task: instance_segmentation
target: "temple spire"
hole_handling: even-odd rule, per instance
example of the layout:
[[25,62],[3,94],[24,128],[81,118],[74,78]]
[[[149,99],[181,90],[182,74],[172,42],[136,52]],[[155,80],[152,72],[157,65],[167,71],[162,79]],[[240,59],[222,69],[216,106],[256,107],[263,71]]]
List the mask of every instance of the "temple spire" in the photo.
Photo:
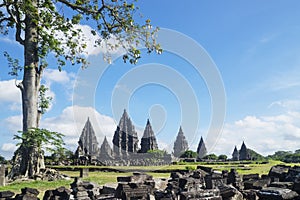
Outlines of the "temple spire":
[[174,156],[176,157],[180,157],[184,152],[184,151],[188,150],[188,143],[185,137],[181,126],[180,126],[176,139],[174,143],[174,147],[173,148],[174,152]]
[[201,135],[201,137],[197,150],[199,160],[200,159],[202,159],[205,155],[206,157],[207,151],[207,150],[203,139]]
[[149,151],[150,150],[157,150],[158,148],[158,146],[156,140],[155,135],[152,129],[152,127],[148,118],[147,122],[142,139],[141,140],[141,148],[140,152],[143,153],[145,153]]

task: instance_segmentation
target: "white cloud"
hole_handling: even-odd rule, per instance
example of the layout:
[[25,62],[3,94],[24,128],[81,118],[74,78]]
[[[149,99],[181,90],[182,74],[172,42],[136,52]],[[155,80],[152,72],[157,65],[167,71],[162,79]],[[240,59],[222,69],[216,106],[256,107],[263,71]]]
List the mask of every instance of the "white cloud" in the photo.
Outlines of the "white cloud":
[[5,124],[4,125],[6,126],[10,133],[15,134],[17,134],[18,131],[22,130],[22,115],[14,115],[16,116],[11,116],[7,118],[4,120]]
[[17,148],[16,144],[10,143],[4,143],[1,148],[2,151],[9,152],[14,152]]
[[116,125],[114,121],[111,117],[103,115],[98,112],[94,109],[90,107],[84,107],[74,106],[65,108],[59,116],[42,120],[41,127],[47,128],[47,129],[65,134],[65,142],[70,149],[74,150],[76,148],[79,137],[86,121],[87,121],[88,116],[92,124],[98,140],[99,146],[101,145],[105,136],[107,137],[108,141],[112,141],[112,139]]
[[20,90],[16,87],[15,80],[13,79],[9,80],[0,81],[0,102],[11,103],[21,103],[21,94]]
[[277,106],[288,110],[300,110],[300,101],[298,100],[292,100],[284,99],[286,100],[281,100],[273,102],[269,105],[269,108]]
[[283,150],[288,150],[293,151],[299,149],[300,135],[300,113],[296,112],[287,112],[282,114],[273,116],[247,116],[243,119],[237,121],[233,123],[227,123],[224,128],[223,132],[219,141],[214,150],[218,154],[224,153],[230,156],[233,151],[235,144],[239,148],[243,141],[245,141],[245,144],[250,148],[264,155],[268,155],[272,154],[276,151]]
[[46,69],[44,72],[44,78],[47,84],[51,85],[52,83],[56,83],[63,84],[70,83],[74,78],[74,74],[72,73],[68,73],[65,71],[64,70],[60,71],[57,69]]

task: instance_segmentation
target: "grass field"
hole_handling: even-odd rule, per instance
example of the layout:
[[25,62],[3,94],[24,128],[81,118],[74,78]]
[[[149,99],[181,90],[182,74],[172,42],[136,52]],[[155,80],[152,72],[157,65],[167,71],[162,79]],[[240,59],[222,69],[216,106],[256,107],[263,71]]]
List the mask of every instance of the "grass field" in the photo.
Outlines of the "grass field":
[[[261,175],[263,174],[267,174],[272,166],[279,164],[285,164],[279,161],[269,161],[269,163],[257,163],[253,162],[244,164],[239,162],[235,163],[236,162],[214,163],[181,163],[176,165],[160,166],[148,166],[144,167],[138,166],[107,167],[97,166],[91,166],[93,169],[98,168],[109,168],[127,171],[129,170],[134,171],[148,171],[147,174],[151,175],[155,178],[168,178],[170,175],[170,173],[156,173],[152,171],[159,170],[194,169],[199,165],[203,165],[214,169],[220,171],[225,170],[229,170],[233,168],[237,170],[239,174],[250,174],[257,173]],[[16,193],[20,193],[21,188],[27,187],[36,188],[41,192],[39,196],[42,199],[43,194],[46,190],[58,188],[60,186],[64,186],[70,189],[70,183],[72,183],[73,179],[69,180],[53,181],[50,182],[46,181],[26,181],[20,182],[20,181],[11,183],[4,187],[0,187],[0,191],[10,190]],[[117,183],[117,176],[127,176],[132,174],[132,172],[127,172],[123,173],[115,172],[91,171],[88,177],[84,178],[83,180],[94,182],[100,185],[103,185],[109,183]],[[79,177],[79,170],[74,171],[75,169],[82,168],[89,168],[89,166],[69,166],[67,167],[55,167],[63,174],[65,174],[71,177]],[[291,166],[296,164],[286,164]]]

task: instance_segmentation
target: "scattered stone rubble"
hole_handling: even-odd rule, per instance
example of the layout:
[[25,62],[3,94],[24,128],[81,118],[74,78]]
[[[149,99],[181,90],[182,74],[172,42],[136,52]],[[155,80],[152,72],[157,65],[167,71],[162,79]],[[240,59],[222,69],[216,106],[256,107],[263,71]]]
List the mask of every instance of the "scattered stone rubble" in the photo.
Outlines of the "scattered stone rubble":
[[[184,170],[172,172],[169,179],[154,180],[153,177],[143,173],[135,172],[132,176],[118,177],[118,186],[103,186],[101,187],[96,184],[84,181],[76,177],[70,188],[60,187],[54,190],[50,190],[46,191],[43,200],[103,200],[130,199],[134,200],[139,199],[151,200],[149,199],[164,200],[184,200],[188,199],[207,200],[300,200],[300,166],[293,167],[281,165],[277,165],[272,167],[268,175],[259,176],[258,174],[251,174],[240,176],[233,168],[230,172],[226,171],[219,172],[207,167],[198,166],[197,170],[192,171]],[[24,188],[21,193],[14,197],[14,193],[7,191],[0,192],[0,200],[37,200],[39,192],[35,189],[28,188]]]

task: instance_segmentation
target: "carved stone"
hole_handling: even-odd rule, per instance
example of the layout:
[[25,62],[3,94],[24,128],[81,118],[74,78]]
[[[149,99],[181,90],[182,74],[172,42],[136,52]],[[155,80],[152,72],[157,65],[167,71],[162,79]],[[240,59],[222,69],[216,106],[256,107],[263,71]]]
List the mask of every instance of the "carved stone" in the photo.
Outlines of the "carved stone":
[[85,156],[91,156],[91,158],[96,158],[98,157],[100,152],[99,149],[99,145],[94,130],[90,121],[89,118],[88,118],[82,131],[81,135],[79,139],[79,146],[76,152],[80,157],[83,153],[84,155]]
[[113,158],[113,152],[107,140],[106,135],[104,139],[104,140],[100,148],[100,155],[99,159],[102,160],[108,160]]
[[119,158],[125,157],[129,155],[129,153],[133,153],[137,152],[138,148],[138,140],[137,133],[135,130],[135,128],[127,114],[126,110],[124,110],[124,112],[121,118],[118,126],[114,134],[113,141],[113,151],[116,157]]
[[141,140],[141,148],[140,152],[142,153],[146,153],[150,150],[157,150],[158,148],[158,147],[155,136],[150,123],[149,119],[148,118],[147,122],[142,139]]
[[174,156],[176,157],[180,157],[187,149],[188,151],[188,143],[185,137],[181,127],[180,128],[178,134],[174,143],[174,149],[173,147],[174,152]]

